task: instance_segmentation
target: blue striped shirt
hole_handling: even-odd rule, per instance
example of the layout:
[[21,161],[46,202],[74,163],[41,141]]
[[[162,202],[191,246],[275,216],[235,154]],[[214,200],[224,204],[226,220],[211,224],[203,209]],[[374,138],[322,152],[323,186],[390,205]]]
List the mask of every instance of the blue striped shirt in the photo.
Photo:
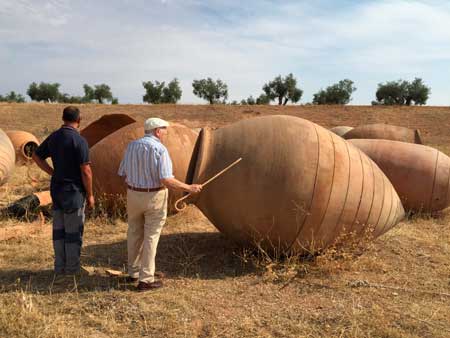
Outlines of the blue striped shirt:
[[160,179],[173,178],[172,162],[170,156],[166,147],[162,144],[158,138],[153,135],[146,134],[145,136],[130,143],[121,162],[118,172],[118,176],[126,176],[126,183],[131,186],[138,188],[156,188],[162,186]]

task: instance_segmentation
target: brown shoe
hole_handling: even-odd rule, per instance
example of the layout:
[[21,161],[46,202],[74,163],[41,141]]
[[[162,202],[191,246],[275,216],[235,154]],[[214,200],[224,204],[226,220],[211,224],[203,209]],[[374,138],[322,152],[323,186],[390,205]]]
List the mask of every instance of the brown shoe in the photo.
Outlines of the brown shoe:
[[160,280],[149,283],[148,283],[140,281],[137,286],[137,290],[140,292],[147,291],[160,288],[164,286],[163,285],[162,281],[158,281]]
[[[138,277],[134,277],[128,276],[125,278],[125,282],[128,283],[134,283],[138,282]],[[156,278],[163,279],[165,278],[165,274],[163,272],[157,271],[154,275]]]

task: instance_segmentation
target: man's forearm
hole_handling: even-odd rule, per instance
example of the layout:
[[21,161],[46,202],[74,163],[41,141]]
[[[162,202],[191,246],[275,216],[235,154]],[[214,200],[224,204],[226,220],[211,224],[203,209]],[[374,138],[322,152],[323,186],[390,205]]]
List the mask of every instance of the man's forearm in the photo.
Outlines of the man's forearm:
[[164,184],[163,185],[171,189],[178,190],[182,190],[188,192],[189,192],[189,185],[186,184],[180,181],[175,178],[165,178],[167,179],[163,179],[160,181]]
[[92,181],[92,172],[90,166],[86,166],[86,168],[83,168],[82,171],[82,177],[83,185],[86,191],[87,196],[93,196]]
[[46,160],[41,159],[40,157],[33,153],[32,158],[40,169],[46,172],[48,175],[52,176],[54,171],[52,167],[48,164]]

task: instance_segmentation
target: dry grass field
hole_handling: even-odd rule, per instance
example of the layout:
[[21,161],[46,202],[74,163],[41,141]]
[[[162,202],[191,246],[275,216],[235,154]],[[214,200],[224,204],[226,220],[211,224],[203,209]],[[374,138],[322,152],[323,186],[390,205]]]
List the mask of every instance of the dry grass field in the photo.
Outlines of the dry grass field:
[[[437,215],[422,215],[411,217],[377,240],[339,251],[331,250],[323,255],[309,260],[297,257],[273,258],[237,247],[223,236],[192,206],[185,212],[169,218],[161,237],[156,266],[166,274],[165,287],[155,292],[138,293],[122,279],[108,276],[104,269],[123,270],[126,262],[126,223],[123,218],[106,217],[99,211],[90,217],[85,227],[82,265],[94,270],[92,274],[64,284],[53,284],[52,263],[51,221],[47,219],[42,227],[38,220],[20,221],[4,218],[0,219],[0,231],[5,228],[30,229],[6,241],[0,241],[0,337],[282,337],[450,337],[450,213],[445,211]],[[241,119],[270,114],[287,114],[306,118],[327,127],[382,122],[420,129],[425,143],[450,155],[450,108],[442,107],[297,106],[279,107],[271,106],[81,105],[84,125],[106,113],[125,113],[147,117],[156,116],[185,124],[190,127],[221,126]],[[59,126],[63,105],[49,104],[0,104],[0,128],[29,130],[41,139]],[[18,167],[11,180],[0,188],[0,207],[17,198],[46,187],[48,179],[35,168]],[[31,184],[28,171],[39,180],[38,184]]]

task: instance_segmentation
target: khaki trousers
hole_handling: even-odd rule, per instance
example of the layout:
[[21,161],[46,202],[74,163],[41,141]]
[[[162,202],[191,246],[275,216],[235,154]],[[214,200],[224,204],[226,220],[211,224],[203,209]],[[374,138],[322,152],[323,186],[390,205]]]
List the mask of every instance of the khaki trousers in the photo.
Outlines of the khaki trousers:
[[162,228],[165,223],[167,215],[167,210],[168,190],[166,189],[154,192],[139,192],[128,189],[127,194],[128,229],[127,236],[128,262],[128,272],[131,277],[137,278],[141,281],[149,283],[154,282],[155,264],[155,260],[159,238]]

